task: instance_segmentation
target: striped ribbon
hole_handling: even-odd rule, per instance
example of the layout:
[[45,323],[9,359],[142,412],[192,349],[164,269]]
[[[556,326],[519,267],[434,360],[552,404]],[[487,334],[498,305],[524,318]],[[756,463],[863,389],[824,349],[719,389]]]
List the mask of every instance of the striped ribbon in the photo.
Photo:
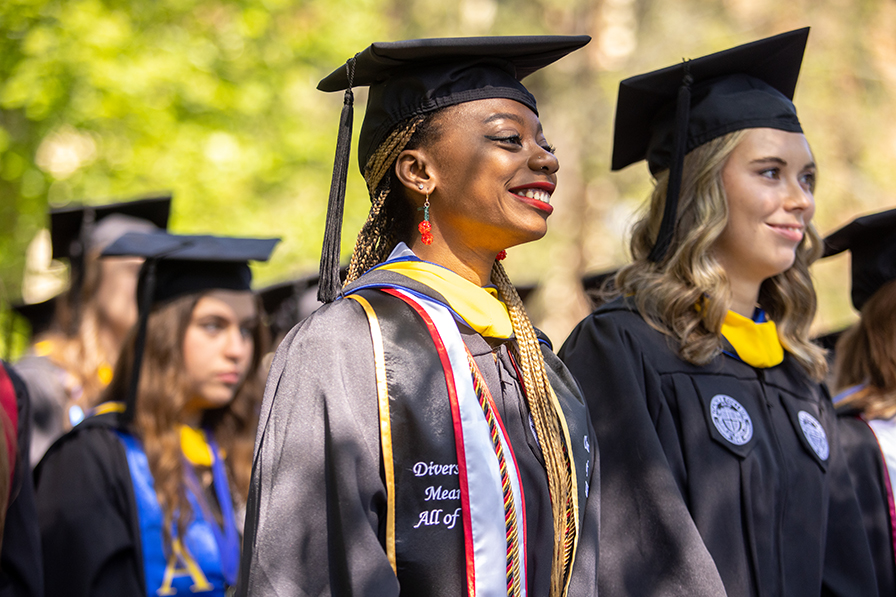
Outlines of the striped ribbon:
[[[470,354],[460,334],[452,313],[444,305],[427,297],[413,295],[401,289],[383,288],[385,292],[401,299],[414,309],[423,320],[431,335],[443,366],[452,416],[458,461],[467,573],[467,589],[470,597],[525,597],[527,593],[525,503],[521,478],[510,441],[487,387],[480,379],[480,393],[491,407],[492,418],[488,421],[471,377]],[[512,495],[514,518],[505,518],[508,484]],[[501,469],[497,457],[487,456],[496,452],[495,437],[496,433],[505,462]],[[508,539],[515,537],[514,562],[508,565]],[[515,585],[508,585],[508,574],[515,575]],[[508,524],[517,528],[515,532],[507,533]],[[500,564],[505,565],[505,573],[501,572]],[[510,586],[518,589],[511,593]]]
[[517,515],[511,481],[509,476],[496,416],[493,409],[491,395],[471,354],[467,351],[467,356],[473,380],[473,385],[475,393],[486,419],[499,466],[505,515],[505,523],[507,547],[507,564],[506,568],[507,582],[507,595],[513,597],[523,594],[521,584],[519,543]]

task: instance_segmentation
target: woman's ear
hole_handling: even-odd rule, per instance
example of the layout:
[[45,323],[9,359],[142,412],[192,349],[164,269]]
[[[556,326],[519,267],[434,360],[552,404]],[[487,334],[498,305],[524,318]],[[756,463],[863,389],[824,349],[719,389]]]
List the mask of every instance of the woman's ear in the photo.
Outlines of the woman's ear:
[[396,161],[395,170],[397,178],[406,188],[412,192],[409,197],[423,196],[432,193],[436,186],[436,176],[435,169],[430,157],[421,149],[402,150]]

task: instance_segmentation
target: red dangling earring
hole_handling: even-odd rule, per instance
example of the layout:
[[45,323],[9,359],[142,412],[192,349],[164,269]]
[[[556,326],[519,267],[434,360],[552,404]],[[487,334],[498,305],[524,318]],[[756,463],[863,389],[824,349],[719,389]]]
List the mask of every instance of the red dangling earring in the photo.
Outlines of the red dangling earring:
[[506,251],[502,249],[496,256],[496,261],[500,261],[504,260],[507,256],[507,255]]
[[429,200],[429,195],[427,192],[426,196],[424,206],[418,210],[422,209],[424,212],[424,218],[418,225],[418,229],[421,235],[421,241],[426,245],[431,245],[433,242],[433,236],[431,232],[431,225],[429,221],[429,209],[430,205]]

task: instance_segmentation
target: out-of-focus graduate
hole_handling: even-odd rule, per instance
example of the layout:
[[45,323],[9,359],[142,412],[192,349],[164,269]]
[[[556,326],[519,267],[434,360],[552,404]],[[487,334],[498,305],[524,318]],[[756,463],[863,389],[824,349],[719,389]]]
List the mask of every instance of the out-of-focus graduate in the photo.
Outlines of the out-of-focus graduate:
[[0,361],[0,597],[44,597],[44,584],[39,533],[31,471],[28,459],[30,436],[29,399],[25,383],[7,363]]
[[896,595],[896,522],[894,496],[896,477],[896,208],[882,212],[860,217],[825,238],[825,257],[849,250],[851,254],[851,296],[853,305],[860,314],[859,321],[842,333],[836,345],[833,384],[841,429],[842,445],[849,461],[850,471],[862,509],[864,525],[873,554],[880,595]]
[[248,262],[267,260],[277,240],[159,234],[128,233],[107,247],[103,254],[112,257],[130,256],[145,259],[138,284],[139,320],[129,335],[103,400],[83,421],[53,445],[35,471],[35,478],[47,592],[55,596],[190,595],[225,596],[236,581],[242,524],[261,389],[256,370],[266,347],[266,332],[260,321],[259,301],[250,288],[251,274]]
[[84,413],[95,405],[101,393],[111,379],[113,368],[126,336],[137,317],[135,294],[138,272],[143,259],[135,257],[98,259],[102,249],[127,232],[166,229],[169,218],[171,195],[162,195],[130,201],[98,205],[76,205],[50,210],[50,233],[53,260],[68,259],[71,284],[65,294],[34,304],[15,305],[16,310],[29,318],[34,332],[30,349],[14,366],[27,384],[32,404],[32,441],[30,455],[31,466],[35,466],[52,442],[84,417]]

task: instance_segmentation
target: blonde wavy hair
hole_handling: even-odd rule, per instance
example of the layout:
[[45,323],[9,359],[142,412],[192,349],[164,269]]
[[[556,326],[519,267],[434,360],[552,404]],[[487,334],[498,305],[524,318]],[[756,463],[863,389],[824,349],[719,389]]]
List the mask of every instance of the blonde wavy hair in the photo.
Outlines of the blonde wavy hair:
[[[519,296],[500,262],[495,261],[490,278],[498,289],[502,301],[507,305],[517,342],[515,346],[527,402],[544,455],[552,507],[554,540],[550,597],[559,597],[565,594],[577,531],[573,504],[572,465],[570,452],[564,442],[559,417],[552,403],[552,392],[538,338]],[[415,211],[395,173],[395,162],[402,150],[425,146],[437,137],[445,109],[420,116],[414,117],[398,125],[370,158],[364,172],[372,204],[368,217],[357,239],[349,267],[346,283],[355,280],[368,269],[386,260],[397,241],[409,241],[415,226]]]
[[896,415],[896,279],[879,288],[862,307],[860,320],[841,335],[836,345],[833,388],[838,392],[859,384],[864,384],[863,388],[837,403],[837,409],[854,408],[860,410],[867,419],[888,419]]
[[[154,482],[155,489],[163,514],[164,545],[170,549],[172,521],[177,524],[178,536],[182,537],[193,513],[186,495],[184,477],[184,459],[180,439],[180,424],[188,398],[183,353],[183,340],[194,309],[203,293],[182,296],[153,308],[148,320],[145,346],[138,388],[133,430],[142,441]],[[247,499],[259,405],[263,389],[262,382],[256,373],[267,346],[267,331],[261,324],[260,316],[252,331],[254,346],[250,369],[231,402],[221,408],[205,411],[202,422],[204,427],[211,430],[216,442],[225,455],[225,463],[236,508],[244,504]],[[127,394],[134,365],[136,325],[126,341],[114,372],[113,378],[103,396],[105,401],[122,400]]]
[[[646,212],[634,226],[630,247],[633,263],[621,269],[615,277],[613,295],[631,295],[641,315],[650,325],[673,339],[683,360],[698,365],[705,365],[722,351],[721,326],[732,302],[731,291],[726,272],[713,254],[713,245],[726,227],[729,212],[721,173],[730,155],[743,139],[747,131],[741,130],[720,137],[694,149],[684,159],[681,188],[674,234],[666,255],[657,263],[647,260],[661,224],[668,184],[668,169],[658,175]],[[823,244],[817,232],[810,222],[803,239],[797,248],[794,265],[786,271],[764,281],[760,287],[759,304],[776,324],[780,341],[812,378],[820,381],[828,371],[823,350],[810,340],[809,330],[816,308],[816,297],[808,267],[821,255]]]

